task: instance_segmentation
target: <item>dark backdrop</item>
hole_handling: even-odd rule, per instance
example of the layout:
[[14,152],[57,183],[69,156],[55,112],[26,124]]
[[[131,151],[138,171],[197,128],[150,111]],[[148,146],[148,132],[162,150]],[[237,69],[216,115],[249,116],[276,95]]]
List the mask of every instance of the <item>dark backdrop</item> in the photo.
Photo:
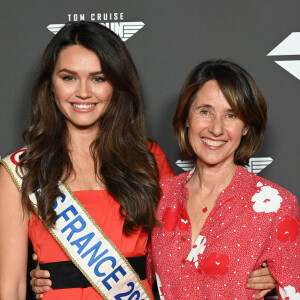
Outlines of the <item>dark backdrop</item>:
[[[176,163],[179,159],[177,144],[173,136],[172,120],[178,94],[183,81],[192,67],[204,59],[213,58],[223,58],[230,59],[244,66],[253,76],[268,100],[270,107],[270,116],[264,142],[260,150],[255,154],[250,170],[256,173],[262,169],[259,175],[273,181],[299,195],[300,160],[299,156],[300,70],[300,26],[299,17],[300,5],[299,0],[243,0],[192,0],[188,1],[176,0],[155,1],[137,0],[115,0],[111,1],[97,0],[84,1],[74,0],[29,0],[25,1],[6,1],[1,4],[0,19],[0,63],[1,101],[0,118],[0,155],[5,156],[22,146],[21,133],[28,124],[30,93],[34,76],[43,50],[53,34],[47,27],[54,29],[70,20],[91,19],[106,23],[111,28],[118,26],[120,35],[124,38],[138,69],[144,89],[148,134],[162,146],[176,174],[183,171]],[[129,24],[138,31],[132,35],[128,29]],[[260,160],[263,164],[259,169],[255,168]]]

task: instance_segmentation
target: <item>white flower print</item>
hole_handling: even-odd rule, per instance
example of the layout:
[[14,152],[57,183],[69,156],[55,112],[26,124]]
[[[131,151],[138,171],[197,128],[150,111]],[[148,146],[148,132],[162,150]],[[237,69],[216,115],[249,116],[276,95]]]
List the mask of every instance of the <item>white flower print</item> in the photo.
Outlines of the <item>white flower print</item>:
[[156,273],[155,272],[156,280],[159,293],[160,299],[160,300],[164,300],[165,299],[163,295],[162,294],[162,285],[159,275]]
[[199,235],[196,240],[195,243],[192,248],[187,258],[187,260],[195,263],[195,267],[197,268],[199,263],[198,262],[198,255],[203,253],[206,247],[206,237],[204,236]]
[[188,222],[188,220],[185,220],[181,218],[181,222],[185,224],[189,223]]
[[296,292],[295,288],[290,285],[283,288],[281,287],[279,287],[279,291],[281,296],[283,299],[296,300],[300,300],[300,293]]
[[250,201],[254,202],[253,208],[255,212],[263,212],[268,213],[273,212],[277,212],[280,207],[281,203],[283,200],[281,196],[279,196],[279,191],[269,186],[262,186],[262,182],[258,182],[256,187],[260,188],[260,191],[255,194]]

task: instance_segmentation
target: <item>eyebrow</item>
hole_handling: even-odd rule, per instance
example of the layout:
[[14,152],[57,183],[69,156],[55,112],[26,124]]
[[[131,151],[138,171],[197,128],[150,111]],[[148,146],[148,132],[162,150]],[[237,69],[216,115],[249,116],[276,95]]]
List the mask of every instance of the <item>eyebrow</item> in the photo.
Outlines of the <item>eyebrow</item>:
[[208,104],[203,104],[196,107],[202,107],[213,108],[213,106]]
[[[64,68],[60,70],[56,73],[59,73],[64,72],[69,73],[75,75],[79,74],[78,73],[74,71]],[[90,75],[99,75],[104,73],[100,70],[101,71],[92,72],[88,74]]]
[[194,107],[195,109],[204,108],[210,108],[214,109],[215,108],[211,105],[207,104],[202,104]]
[[[203,104],[195,107],[198,108],[208,108],[215,109],[215,107],[209,104]],[[235,111],[231,108],[228,108],[226,111],[230,113]]]

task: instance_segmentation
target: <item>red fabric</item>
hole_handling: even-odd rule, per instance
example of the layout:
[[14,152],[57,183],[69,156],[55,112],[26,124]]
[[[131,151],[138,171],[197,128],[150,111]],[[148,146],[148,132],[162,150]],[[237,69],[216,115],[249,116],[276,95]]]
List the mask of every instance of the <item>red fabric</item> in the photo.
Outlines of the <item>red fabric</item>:
[[174,173],[163,151],[159,145],[157,143],[148,141],[148,147],[149,147],[151,152],[153,153],[156,160],[159,172],[159,175],[161,179],[168,177],[173,177],[174,175]]
[[[113,242],[122,253],[126,257],[134,256],[145,255],[148,235],[140,230],[133,233],[129,236],[124,235],[122,230],[124,218],[120,216],[119,209],[119,205],[110,195],[107,191],[78,191],[74,193],[87,210],[92,217],[105,233]],[[38,254],[40,263],[45,263],[70,260],[68,257],[39,219],[34,215],[30,220],[28,225],[29,237],[33,245],[34,251]],[[70,299],[74,300],[85,299],[103,299],[92,287],[81,288],[54,290],[44,293],[43,299],[47,300],[50,299],[61,300]],[[151,150],[156,159],[161,178],[173,175],[173,172],[161,148],[153,142]],[[153,294],[150,286],[148,280],[142,281],[151,295]]]
[[162,225],[153,230],[149,247],[148,260],[148,279],[154,281],[154,270],[159,276],[158,284],[164,300],[183,299],[252,299],[253,290],[246,289],[246,283],[250,273],[266,261],[272,274],[279,285],[278,290],[281,299],[300,299],[300,259],[299,210],[296,197],[286,190],[273,183],[248,172],[243,167],[238,167],[235,176],[229,185],[220,195],[214,208],[209,215],[194,245],[191,248],[191,226],[186,207],[188,191],[185,185],[190,175],[186,173],[161,181],[163,195],[158,208],[157,216]]

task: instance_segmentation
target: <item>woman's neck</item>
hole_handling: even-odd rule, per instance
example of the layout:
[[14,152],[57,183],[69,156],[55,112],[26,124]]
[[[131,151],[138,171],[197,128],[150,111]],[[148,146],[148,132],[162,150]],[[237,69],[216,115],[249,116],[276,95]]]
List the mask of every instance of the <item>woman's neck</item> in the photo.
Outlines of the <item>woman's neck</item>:
[[72,153],[89,153],[91,144],[95,140],[97,133],[98,132],[94,129],[86,128],[88,129],[83,129],[69,128],[68,133],[68,148],[71,154]]
[[216,191],[220,192],[226,188],[230,183],[235,173],[237,166],[233,162],[215,166],[210,166],[203,163],[198,160],[196,164],[196,169],[191,179],[192,183],[194,187],[203,191],[209,192]]
[[71,190],[75,191],[86,190],[105,190],[106,188],[104,182],[102,181],[101,174],[97,174],[95,170],[96,164],[100,161],[94,161],[94,158],[90,150],[90,146],[95,139],[97,135],[96,130],[92,130],[86,129],[69,130],[68,138],[68,142],[69,156],[72,162],[73,170],[66,182]]

